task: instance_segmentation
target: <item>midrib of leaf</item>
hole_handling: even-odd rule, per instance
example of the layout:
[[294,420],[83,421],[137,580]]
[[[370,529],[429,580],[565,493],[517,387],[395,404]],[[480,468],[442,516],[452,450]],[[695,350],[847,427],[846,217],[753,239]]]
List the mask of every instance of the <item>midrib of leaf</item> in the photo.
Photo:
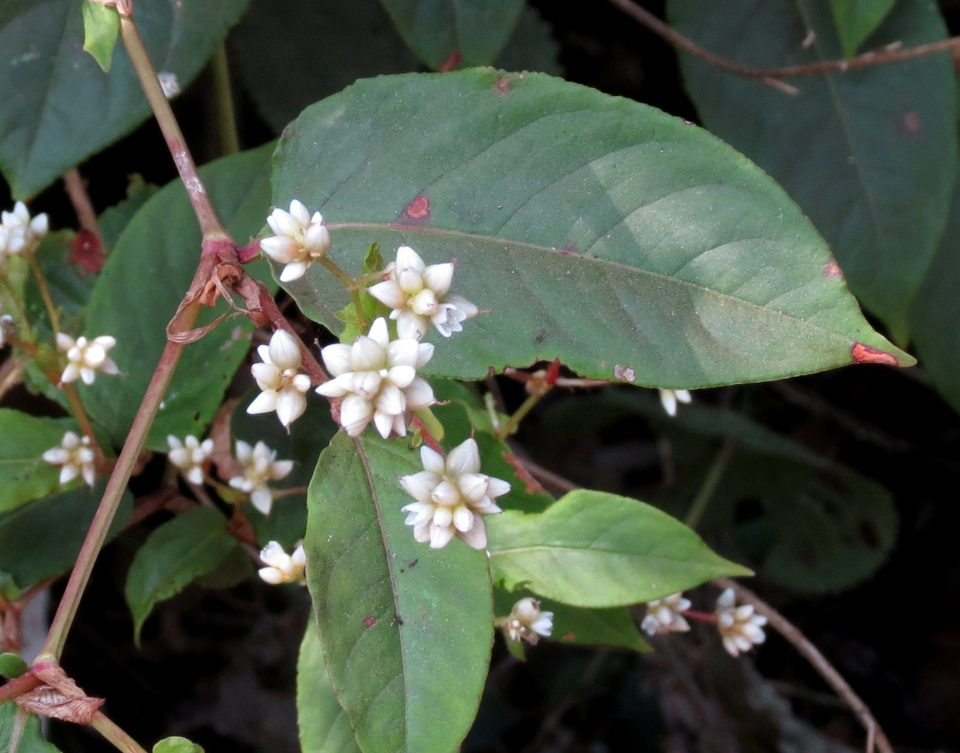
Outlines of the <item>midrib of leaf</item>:
[[[376,512],[381,541],[383,545],[385,563],[389,574],[394,609],[396,614],[400,612],[398,591],[394,569],[391,564],[387,543],[387,538],[382,515],[382,507],[374,478],[369,461],[364,448],[358,437],[352,437],[351,439],[360,461]],[[408,742],[411,723],[409,716],[410,706],[406,699],[406,686],[407,672],[404,633],[401,626],[397,624],[396,629],[400,645],[401,675],[404,692],[404,725],[403,742],[405,748]],[[385,683],[378,694],[378,698],[388,687],[391,683]]]
[[[586,264],[595,264],[605,271],[613,267],[670,285],[676,285],[715,297],[722,301],[729,301],[760,312],[794,322],[815,332],[823,334],[846,344],[853,342],[850,338],[800,318],[691,282],[653,271],[628,265],[622,262],[590,257],[574,252],[565,251],[561,254],[558,249],[527,242],[498,237],[437,228],[414,227],[397,223],[346,222],[327,224],[330,231],[355,229],[360,230],[386,230],[403,232],[406,236],[427,235],[464,239],[521,248],[536,252],[551,253],[564,258],[572,258]],[[618,301],[618,305],[633,319]],[[790,292],[785,290],[777,296]],[[700,253],[716,250],[712,248]]]

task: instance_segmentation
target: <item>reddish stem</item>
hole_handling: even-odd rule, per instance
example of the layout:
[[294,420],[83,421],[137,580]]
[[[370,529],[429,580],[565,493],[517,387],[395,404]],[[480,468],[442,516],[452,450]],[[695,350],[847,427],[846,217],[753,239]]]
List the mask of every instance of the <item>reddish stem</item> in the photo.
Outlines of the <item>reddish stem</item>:
[[411,424],[419,429],[425,443],[432,449],[442,455],[445,455],[444,451],[439,443],[422,420],[417,415],[412,418]]
[[0,687],[0,703],[14,699],[23,694],[39,686],[44,683],[31,672],[27,672],[19,677],[9,681]]
[[717,622],[715,615],[711,613],[707,613],[694,610],[685,610],[679,613],[685,617],[699,621],[712,624],[716,624]]

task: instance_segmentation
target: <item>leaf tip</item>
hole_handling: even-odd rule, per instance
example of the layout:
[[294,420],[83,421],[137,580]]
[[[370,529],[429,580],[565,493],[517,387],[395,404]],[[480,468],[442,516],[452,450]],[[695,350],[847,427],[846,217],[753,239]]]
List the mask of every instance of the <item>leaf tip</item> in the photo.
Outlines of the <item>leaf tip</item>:
[[851,348],[851,356],[856,363],[861,364],[878,364],[898,367],[906,364],[902,364],[899,358],[891,353],[882,350],[856,341]]

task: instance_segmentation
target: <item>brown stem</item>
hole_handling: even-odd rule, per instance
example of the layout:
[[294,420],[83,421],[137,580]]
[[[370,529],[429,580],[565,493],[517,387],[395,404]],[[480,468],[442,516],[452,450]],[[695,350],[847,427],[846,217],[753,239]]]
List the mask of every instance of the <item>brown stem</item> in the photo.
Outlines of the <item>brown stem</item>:
[[260,283],[259,306],[261,311],[276,329],[282,329],[294,337],[299,346],[301,354],[302,367],[311,378],[315,385],[319,385],[329,381],[329,377],[309,348],[303,341],[280,310],[272,296],[265,286]]
[[98,468],[102,470],[105,465],[105,456],[101,448],[95,435],[91,424],[76,390],[72,383],[64,383],[62,388],[66,396],[72,412],[80,427],[82,433],[90,439],[91,446],[95,455],[95,463]]
[[807,64],[765,68],[759,68],[738,63],[719,56],[699,46],[687,37],[679,33],[649,11],[641,7],[631,0],[608,0],[616,7],[672,45],[689,53],[722,70],[742,77],[762,80],[779,88],[779,79],[821,74],[840,73],[881,64],[907,60],[960,47],[960,36],[926,44],[905,48],[894,45],[861,54],[849,59],[824,61]]
[[66,191],[82,228],[92,233],[102,242],[102,237],[94,207],[87,191],[85,183],[77,168],[72,168],[64,174],[63,178]]
[[553,487],[561,491],[568,492],[582,488],[569,480],[541,466],[528,458],[517,455],[517,461],[534,477],[543,483]]
[[873,753],[873,740],[881,753],[893,753],[893,748],[873,714],[841,675],[799,629],[750,590],[733,580],[723,578],[713,582],[721,589],[733,589],[738,601],[752,604],[757,612],[767,618],[769,624],[787,640],[814,668],[847,705],[866,730],[868,739],[867,753]]
[[40,266],[33,253],[29,253],[27,257],[29,265],[33,273],[49,316],[54,333],[56,334],[61,332],[59,320],[59,313],[53,301],[47,282]]
[[43,684],[43,682],[32,673],[29,672],[19,677],[9,681],[0,687],[0,703],[13,699]]

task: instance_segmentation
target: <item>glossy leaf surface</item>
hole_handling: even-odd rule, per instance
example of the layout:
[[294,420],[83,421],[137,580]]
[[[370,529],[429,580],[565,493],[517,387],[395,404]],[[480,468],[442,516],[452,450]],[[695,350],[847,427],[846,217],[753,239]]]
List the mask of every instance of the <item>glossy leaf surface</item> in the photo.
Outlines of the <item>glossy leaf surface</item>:
[[[19,708],[15,702],[9,701],[0,704],[0,750],[7,751],[15,750],[19,753],[59,753],[59,749],[45,740],[41,732],[39,717],[22,712],[26,719],[21,729],[18,720]],[[16,739],[20,742],[15,748],[13,744]]]
[[830,0],[834,18],[845,56],[849,57],[855,54],[860,46],[880,24],[892,8],[896,0]]
[[[83,49],[84,35],[81,3],[74,0],[52,0],[40,3],[29,0],[13,0],[0,5],[0,49],[5,50],[0,65],[0,153],[0,167],[11,186],[15,198],[25,198],[40,191],[67,170],[124,135],[148,117],[150,110],[125,49],[117,48],[109,75],[103,72],[96,61]],[[244,10],[247,0],[208,0],[178,4],[162,0],[137,0],[136,22],[157,71],[175,74],[182,88],[189,83],[206,63],[213,48]]]
[[297,669],[297,714],[301,749],[302,753],[356,753],[360,752],[348,719],[339,703],[330,682],[315,625],[312,620],[308,624],[301,646]]
[[204,753],[204,749],[200,746],[183,737],[168,737],[156,743],[152,748],[153,753]]
[[715,555],[693,531],[662,511],[638,501],[602,492],[580,490],[569,493],[540,514],[526,515],[511,511],[487,519],[493,581],[511,590],[519,586],[563,603],[583,607],[612,607],[644,602],[681,591],[718,577],[748,575],[751,571]]
[[489,65],[494,61],[511,36],[523,7],[523,0],[380,0],[407,43],[428,67],[437,70],[454,55],[459,54],[463,66]]
[[[118,341],[110,353],[122,373],[118,376],[100,376],[92,387],[79,387],[89,414],[107,429],[114,444],[123,443],[166,342],[166,327],[187,290],[199,260],[201,235],[185,191],[178,180],[154,195],[127,226],[96,283],[86,313],[84,332],[91,337],[111,333]],[[233,374],[249,349],[249,333],[254,327],[248,319],[239,315],[224,322],[200,340],[187,346],[147,441],[148,448],[166,452],[168,433],[180,437],[202,434],[220,402]],[[241,244],[260,230],[269,211],[267,172],[272,144],[255,150],[226,158],[201,169],[201,175],[223,222]],[[201,325],[227,310],[222,302],[212,315],[208,312]]]
[[[787,190],[828,241],[855,295],[885,322],[899,341],[907,340],[907,312],[933,256],[945,222],[957,166],[956,93],[950,56],[945,53],[828,76],[807,76],[786,81],[801,91],[793,97],[757,81],[733,76],[685,55],[680,55],[687,87],[707,128],[755,161]],[[812,0],[738,0],[721,4],[709,0],[669,0],[668,9],[673,26],[713,52],[754,66],[779,66],[842,58],[842,51],[828,3]],[[947,33],[936,5],[922,0],[900,0],[870,40],[873,47],[896,42],[906,47],[943,39]],[[817,37],[806,49],[800,44],[811,30]]]
[[6,511],[55,491],[58,487],[61,468],[44,461],[41,456],[47,450],[60,446],[66,429],[61,422],[31,416],[16,410],[0,408],[0,512]]
[[439,551],[415,541],[401,508],[410,501],[397,482],[398,477],[422,470],[418,454],[409,450],[405,441],[387,441],[367,434],[355,441],[339,433],[321,456],[308,496],[309,516],[305,548],[308,560],[307,576],[330,678],[363,751],[417,751],[421,753],[454,752],[472,724],[486,675],[493,632],[492,598],[486,555],[455,540]]
[[[869,329],[841,279],[828,273],[832,261],[821,239],[787,196],[754,166],[707,133],[651,108],[538,74],[512,75],[486,69],[451,74],[386,77],[364,81],[306,110],[280,142],[273,175],[274,203],[285,206],[295,197],[323,213],[334,235],[333,257],[351,274],[358,274],[365,249],[379,241],[386,261],[401,242],[412,245],[428,263],[458,259],[454,290],[491,312],[466,322],[465,332],[442,343],[424,373],[462,378],[485,378],[489,367],[520,366],[557,357],[582,375],[662,386],[688,387],[774,378],[851,363],[858,349],[890,362],[912,362]],[[346,292],[318,264],[288,288],[308,315],[339,332],[335,313],[348,303]]]
[[227,520],[216,508],[200,507],[190,510],[163,524],[152,533],[136,554],[127,576],[125,598],[133,616],[135,639],[138,643],[143,624],[157,603],[172,597],[200,576],[214,570],[237,546],[236,539],[227,532]]
[[112,64],[113,53],[118,39],[120,28],[119,14],[115,7],[108,6],[88,0],[82,0],[82,14],[84,26],[84,50],[90,53],[105,72],[109,71]]

